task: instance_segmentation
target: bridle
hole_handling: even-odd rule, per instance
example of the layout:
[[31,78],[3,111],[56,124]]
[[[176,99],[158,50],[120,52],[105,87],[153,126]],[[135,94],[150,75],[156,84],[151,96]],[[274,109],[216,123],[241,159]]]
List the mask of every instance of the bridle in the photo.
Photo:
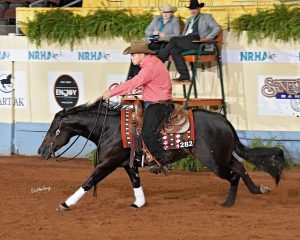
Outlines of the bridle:
[[[80,151],[73,157],[69,159],[64,159],[66,160],[57,159],[60,157],[72,147],[79,138],[80,136],[78,135],[74,141],[61,153],[59,155],[55,156],[55,153],[52,148],[54,143],[54,141],[51,142],[49,150],[52,157],[56,158],[56,161],[60,162],[73,160],[74,159],[83,151],[87,144],[97,124],[99,117],[99,115],[103,100],[103,98],[101,98],[97,111],[97,113],[95,121],[93,126],[88,136],[84,145]],[[108,107],[106,108],[105,117],[102,125],[100,137],[98,141],[97,148],[98,148],[102,138],[104,126],[105,126],[106,118],[108,110]],[[55,138],[60,136],[61,130],[61,129],[63,121],[61,120],[58,128],[55,132]],[[95,163],[96,164],[95,167],[98,163],[98,154]]]
[[[67,151],[75,142],[78,138],[65,150],[65,151],[57,156],[55,156],[55,153],[52,148],[54,143],[54,141],[51,142],[50,145],[49,151],[51,155],[51,157],[57,158],[59,157]],[[61,119],[58,129],[56,129],[55,133],[55,137],[58,137],[60,135],[61,131],[62,120]]]

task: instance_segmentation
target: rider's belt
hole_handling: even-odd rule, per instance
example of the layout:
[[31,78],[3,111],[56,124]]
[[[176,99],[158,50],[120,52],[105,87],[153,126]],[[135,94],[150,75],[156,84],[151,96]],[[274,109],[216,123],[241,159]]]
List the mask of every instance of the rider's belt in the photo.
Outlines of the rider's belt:
[[172,103],[172,101],[170,100],[164,100],[162,101],[155,101],[157,102],[146,101],[144,102],[151,104],[166,104],[167,105]]

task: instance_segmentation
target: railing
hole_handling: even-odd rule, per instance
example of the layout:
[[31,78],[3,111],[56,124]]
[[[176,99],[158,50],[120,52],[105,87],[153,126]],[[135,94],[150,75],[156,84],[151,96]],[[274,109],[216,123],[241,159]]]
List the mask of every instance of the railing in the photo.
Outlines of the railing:
[[[30,3],[29,6],[30,8],[35,7],[41,7],[41,4],[45,4],[43,3],[47,0],[37,0],[37,1]],[[66,4],[66,5],[61,6],[63,7],[70,7],[78,3],[84,1],[82,0],[75,0],[71,2]],[[57,2],[58,4],[58,1]]]
[[[190,0],[100,0],[96,1],[92,0],[83,0],[83,7],[104,7],[102,6],[111,7],[136,8],[157,8],[162,7],[163,3],[167,2],[173,6],[180,8],[184,8],[189,5]],[[203,0],[199,2],[205,3],[205,7],[216,8],[224,7],[245,6],[271,6],[274,4],[279,4],[282,2],[279,0],[220,0],[216,1],[212,0]],[[286,0],[285,3],[292,5],[300,5],[300,0]]]

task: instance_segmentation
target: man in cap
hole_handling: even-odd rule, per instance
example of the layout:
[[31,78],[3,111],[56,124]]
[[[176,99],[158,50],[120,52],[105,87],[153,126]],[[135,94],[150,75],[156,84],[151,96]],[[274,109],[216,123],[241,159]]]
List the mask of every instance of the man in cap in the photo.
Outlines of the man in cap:
[[[205,6],[203,2],[199,4],[197,0],[191,0],[189,6],[191,17],[187,20],[185,26],[182,36],[172,37],[170,41],[165,48],[161,50],[158,57],[164,62],[168,60],[169,55],[171,55],[175,64],[176,68],[180,75],[179,77],[172,80],[181,81],[190,81],[190,77],[188,69],[184,60],[180,53],[189,50],[195,50],[199,49],[199,44],[191,42],[194,40],[211,40],[215,38],[221,30],[220,25],[216,23],[215,19],[213,18],[211,14],[204,14],[200,13],[200,9]],[[214,45],[210,44],[206,44],[204,48],[204,52],[211,54],[214,50]]]
[[104,92],[103,98],[107,99],[113,96],[121,95],[132,92],[132,90],[142,86],[143,90],[142,97],[144,101],[144,119],[142,133],[142,137],[146,146],[150,152],[161,166],[157,165],[155,161],[149,162],[149,170],[154,173],[159,173],[162,166],[166,165],[169,160],[166,153],[159,140],[159,133],[163,124],[168,118],[173,108],[171,102],[172,86],[169,73],[164,64],[156,57],[154,52],[148,48],[148,43],[141,41],[136,41],[131,43],[131,45],[124,50],[123,54],[131,54],[131,60],[134,65],[140,65],[141,69],[137,75],[114,88]]

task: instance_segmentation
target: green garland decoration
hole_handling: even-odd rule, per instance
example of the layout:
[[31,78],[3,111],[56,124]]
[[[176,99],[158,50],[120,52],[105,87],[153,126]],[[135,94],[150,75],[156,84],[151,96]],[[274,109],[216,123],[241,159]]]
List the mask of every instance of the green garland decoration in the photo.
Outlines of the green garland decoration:
[[[36,14],[34,19],[20,25],[28,29],[26,35],[31,43],[34,43],[38,48],[44,40],[49,44],[56,43],[60,45],[69,44],[72,50],[75,43],[79,43],[88,37],[96,39],[111,39],[117,37],[121,37],[127,41],[142,39],[144,36],[144,31],[151,21],[154,16],[150,11],[142,14],[134,14],[128,9],[113,10],[103,9],[99,9],[84,16],[79,15],[67,10],[61,9],[55,9],[44,12],[40,12]],[[292,40],[296,41],[300,40],[300,8],[293,8],[283,3],[279,5],[274,5],[274,9],[261,11],[260,10],[254,15],[249,14],[243,15],[235,19],[231,23],[231,28],[239,38],[245,30],[249,43],[255,41],[259,43],[267,37],[275,41],[282,41],[287,42]]]
[[244,30],[246,32],[249,44],[254,41],[259,43],[266,38],[269,38],[275,41],[282,41],[287,42],[292,40],[296,41],[300,40],[300,8],[292,8],[282,3],[283,4],[278,5],[274,5],[274,9],[262,11],[258,11],[257,14],[253,15],[249,14],[243,15],[235,19],[231,23],[231,27],[234,32],[236,32],[238,39]]
[[81,16],[70,11],[61,9],[55,9],[44,12],[40,12],[36,14],[34,19],[26,23],[22,23],[23,27],[27,28],[27,32],[26,35],[31,43],[34,43],[37,47],[41,46],[41,42],[45,41],[49,44],[56,43],[60,45],[70,44],[72,50],[75,43],[79,43],[84,39],[88,37],[96,39],[111,39],[117,37],[121,37],[127,41],[143,39],[144,35],[144,32],[146,28],[150,23],[153,17],[153,15],[149,12],[142,14],[134,15],[131,11],[126,9],[116,10],[99,9],[92,13],[90,13],[86,16]]

